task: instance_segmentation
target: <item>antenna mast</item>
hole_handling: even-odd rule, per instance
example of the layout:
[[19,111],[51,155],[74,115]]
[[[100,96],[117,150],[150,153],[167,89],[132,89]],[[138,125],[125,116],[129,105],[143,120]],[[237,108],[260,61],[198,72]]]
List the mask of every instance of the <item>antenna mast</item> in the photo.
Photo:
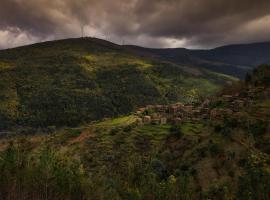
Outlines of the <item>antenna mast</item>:
[[84,26],[85,25],[81,24],[81,36],[83,39],[84,35]]

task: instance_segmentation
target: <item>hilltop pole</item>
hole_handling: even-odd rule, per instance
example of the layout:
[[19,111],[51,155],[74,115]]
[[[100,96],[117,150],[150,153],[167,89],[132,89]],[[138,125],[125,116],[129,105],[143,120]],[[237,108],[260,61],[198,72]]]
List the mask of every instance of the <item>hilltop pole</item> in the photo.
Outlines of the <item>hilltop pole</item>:
[[84,38],[84,26],[85,25],[81,24],[81,38]]

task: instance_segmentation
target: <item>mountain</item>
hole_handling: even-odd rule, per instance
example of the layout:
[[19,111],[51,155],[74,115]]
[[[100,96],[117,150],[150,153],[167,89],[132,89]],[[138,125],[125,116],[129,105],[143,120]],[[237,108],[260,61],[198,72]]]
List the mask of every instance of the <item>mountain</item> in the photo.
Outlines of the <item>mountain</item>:
[[42,134],[24,136],[20,135],[6,138],[0,140],[0,199],[7,199],[90,199],[132,199],[141,200],[145,199],[192,200],[202,199],[225,200],[231,199],[244,200],[250,199],[259,200],[270,199],[270,70],[270,66],[262,65],[249,74],[246,81],[235,82],[232,86],[226,87],[216,95],[191,105],[182,103],[161,105],[149,105],[139,109],[132,114],[111,119],[106,119],[76,128],[63,128],[47,135]]
[[270,62],[270,57],[269,59],[270,51],[270,42],[266,42],[262,43],[245,44],[239,45],[231,45],[217,48],[207,51],[194,51],[196,55],[202,58],[204,58],[208,60],[214,60],[219,61],[224,63],[240,65],[245,66],[252,66],[253,68],[259,65],[264,64],[269,64]]
[[133,46],[126,46],[141,55],[143,54],[161,59],[175,63],[182,64],[190,66],[195,66],[226,74],[235,76],[240,78],[244,78],[247,72],[251,71],[255,67],[262,64],[270,64],[270,42],[266,42],[262,43],[245,44],[235,45],[230,45],[208,50],[191,50],[182,48],[170,49],[152,49],[144,48]]
[[44,127],[53,126],[74,126],[82,123],[109,117],[113,117],[128,113],[139,107],[149,104],[161,104],[182,101],[188,101],[190,90],[195,91],[198,97],[210,95],[217,91],[223,85],[236,79],[225,75],[206,70],[154,58],[139,55],[125,46],[121,46],[102,40],[94,38],[78,38],[47,42],[11,49],[0,51],[0,129],[4,129],[19,126]]

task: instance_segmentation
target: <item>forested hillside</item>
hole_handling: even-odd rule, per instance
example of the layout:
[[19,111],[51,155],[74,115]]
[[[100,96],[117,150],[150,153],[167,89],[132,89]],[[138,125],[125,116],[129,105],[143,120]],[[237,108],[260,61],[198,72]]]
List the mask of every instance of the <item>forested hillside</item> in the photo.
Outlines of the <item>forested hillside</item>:
[[57,126],[72,126],[107,117],[113,117],[128,113],[141,106],[149,104],[164,104],[179,101],[186,101],[190,90],[195,90],[198,97],[211,95],[227,82],[233,80],[233,78],[208,71],[153,59],[146,59],[133,54],[124,47],[102,40],[91,38],[81,38],[42,43],[19,48],[0,51],[0,129],[22,126],[40,127]]

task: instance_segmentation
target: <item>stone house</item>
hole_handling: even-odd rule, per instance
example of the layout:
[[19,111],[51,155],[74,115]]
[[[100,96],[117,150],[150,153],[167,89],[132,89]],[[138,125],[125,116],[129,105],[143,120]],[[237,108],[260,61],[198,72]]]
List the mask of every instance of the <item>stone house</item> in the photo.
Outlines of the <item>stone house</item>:
[[174,105],[173,105],[169,107],[169,114],[176,114],[178,110],[178,107]]
[[143,121],[144,124],[151,124],[151,120],[152,122],[151,116],[144,116]]
[[160,124],[163,125],[167,124],[167,118],[163,117],[160,119]]
[[137,118],[136,121],[137,124],[139,125],[143,125],[143,119],[141,118]]
[[178,117],[176,119],[175,117],[172,121],[174,125],[178,125],[182,123],[182,119]]

